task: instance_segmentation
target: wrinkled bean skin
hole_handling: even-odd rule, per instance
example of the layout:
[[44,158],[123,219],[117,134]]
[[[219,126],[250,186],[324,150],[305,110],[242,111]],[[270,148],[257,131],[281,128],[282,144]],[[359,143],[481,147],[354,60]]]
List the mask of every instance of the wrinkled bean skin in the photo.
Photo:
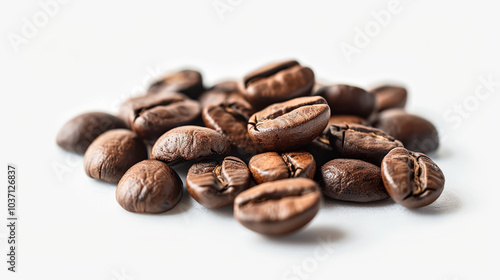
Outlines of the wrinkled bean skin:
[[83,155],[92,142],[100,135],[107,131],[120,128],[126,128],[125,123],[120,118],[106,113],[98,112],[89,112],[76,116],[65,124],[63,126],[59,131],[56,137],[56,142],[58,146],[67,151],[68,151]]
[[248,188],[250,184],[250,173],[247,166],[241,159],[231,156],[224,158],[221,164],[215,161],[206,161],[194,164],[189,170],[186,179],[187,189],[191,196],[199,203],[208,208],[214,209],[219,208],[233,204],[234,198],[240,193]]
[[425,153],[430,153],[436,151],[439,146],[439,136],[436,127],[429,121],[421,117],[407,113],[403,110],[399,109],[391,109],[380,113],[376,122],[375,126],[388,134],[401,141],[408,150]]
[[115,129],[104,133],[94,140],[87,150],[84,156],[84,168],[86,173],[89,177],[113,184],[117,184],[128,169],[136,163],[148,158],[147,148],[142,139],[138,137],[136,133],[125,129]]
[[334,159],[321,167],[322,181],[320,185],[325,196],[339,200],[355,202],[370,202],[382,200],[388,198],[389,196],[384,186],[382,181],[380,168],[370,163],[354,159]]
[[376,100],[374,95],[367,92],[363,89],[357,87],[346,85],[333,85],[331,86],[326,86],[318,90],[316,94],[325,98],[332,111],[331,115],[354,115],[366,119],[376,110]]
[[262,153],[254,156],[250,159],[249,167],[253,177],[257,184],[289,178],[300,177],[313,179],[316,171],[316,164],[312,155],[306,152],[299,151],[297,152],[288,152],[280,154],[273,152]]
[[164,92],[176,92],[185,94],[191,98],[195,99],[204,91],[203,82],[201,74],[197,71],[188,69],[186,69],[165,76],[154,83],[148,88],[147,94],[156,94]]
[[182,126],[170,130],[159,138],[154,145],[151,151],[151,158],[165,162],[168,164],[173,164],[182,161],[186,161],[210,156],[216,154],[227,154],[230,150],[230,144],[226,137],[217,131],[208,128],[197,126]]
[[371,93],[375,95],[377,101],[378,111],[380,112],[388,109],[397,108],[404,108],[406,104],[407,100],[407,95],[408,97],[407,90],[403,87],[384,85],[386,86],[381,86],[373,89],[369,91]]
[[252,140],[256,143],[264,147],[265,150],[278,152],[298,149],[309,143],[322,133],[328,122],[330,115],[330,109],[323,98],[316,96],[296,98],[282,103],[277,103],[268,107],[263,110],[256,113],[250,117],[248,125],[248,132]]
[[304,178],[292,178],[260,184],[241,193],[235,198],[234,205],[234,217],[244,226],[251,230],[265,235],[278,236],[288,234],[296,231],[303,227],[314,218],[320,208],[321,200],[321,193],[316,182],[310,179]]
[[137,213],[160,213],[168,211],[178,204],[182,196],[182,189],[183,185],[181,180],[177,173],[167,165],[162,162],[154,160],[145,160],[136,164],[129,169],[121,179],[118,184],[116,191],[116,200],[126,211]]
[[245,76],[239,86],[239,91],[248,99],[250,103],[258,109],[261,109],[273,103],[285,101],[294,98],[302,96],[310,95],[315,82],[313,72],[310,68],[302,66],[295,60],[286,61],[269,64]]
[[382,163],[381,169],[383,182],[386,189],[393,200],[407,208],[412,209],[423,207],[428,205],[435,201],[441,194],[444,189],[445,181],[444,175],[440,168],[428,157],[425,154],[413,152],[403,148],[396,148],[387,154]]

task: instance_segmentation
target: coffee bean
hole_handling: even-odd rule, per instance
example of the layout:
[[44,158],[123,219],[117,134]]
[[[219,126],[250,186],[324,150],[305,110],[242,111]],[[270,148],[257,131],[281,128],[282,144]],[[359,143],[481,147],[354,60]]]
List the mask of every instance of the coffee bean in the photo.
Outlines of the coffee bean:
[[296,98],[282,103],[277,103],[268,107],[263,110],[258,112],[251,116],[248,125],[248,131],[250,136],[254,142],[262,146],[267,150],[276,152],[294,150],[299,148],[309,143],[322,133],[328,122],[330,115],[330,110],[324,99],[318,96]]
[[382,163],[381,172],[382,170],[382,177],[386,190],[394,201],[410,209],[422,207],[430,204],[438,198],[444,189],[445,179],[444,175],[440,168],[428,157],[425,154],[409,151],[403,148],[396,148],[387,154]]
[[152,160],[144,160],[132,166],[124,175],[119,182],[116,191],[116,200],[124,209],[130,212],[141,213],[161,213],[171,209],[181,200],[183,188],[183,184],[180,178],[176,172],[163,162]]
[[226,92],[230,93],[231,92],[239,92],[238,85],[238,81],[231,80],[227,80],[227,81],[220,82],[213,85],[210,89],[210,90],[214,90]]
[[401,142],[393,137],[378,129],[361,125],[349,124],[344,124],[342,125],[332,125],[329,130],[329,137],[330,145],[339,153],[341,157],[359,159],[372,163],[379,166],[383,158],[388,152],[394,148],[403,146]]
[[384,186],[382,181],[380,168],[370,163],[355,159],[335,159],[328,162],[321,167],[322,181],[320,185],[324,195],[334,199],[355,202],[370,202],[382,200],[388,198],[389,196]]
[[151,154],[151,158],[169,163],[173,163],[201,158],[216,154],[227,154],[230,150],[230,144],[226,137],[220,133],[214,130],[208,128],[196,126],[182,126],[170,130],[160,137],[156,142],[152,148]]
[[360,117],[352,115],[333,115],[335,116],[331,116],[328,124],[327,128],[333,124],[358,124],[368,126],[368,122],[364,119]]
[[316,171],[316,164],[312,155],[306,152],[298,151],[300,152],[288,152],[279,154],[275,152],[269,152],[256,155],[251,158],[249,163],[249,167],[254,179],[258,184],[283,179],[296,177],[313,178]]
[[158,94],[148,95],[132,98],[127,101],[121,106],[119,115],[126,121],[133,131],[141,137],[149,142],[153,142],[164,133],[175,127],[191,123],[200,115],[201,108],[199,103],[182,94],[164,92]]
[[439,138],[437,129],[431,122],[421,117],[407,113],[401,109],[391,109],[380,113],[376,122],[375,126],[388,134],[401,141],[407,149],[418,152],[426,153],[430,153],[438,149],[439,145]]
[[258,109],[263,108],[273,103],[285,101],[294,98],[302,96],[310,95],[315,82],[313,72],[310,68],[299,65],[298,61],[290,60],[270,64],[254,71],[245,76],[239,85],[239,89],[250,102],[253,105]]
[[363,118],[367,118],[376,110],[376,100],[374,95],[367,92],[363,89],[357,87],[346,85],[334,85],[330,86],[326,86],[318,90],[316,94],[325,98],[331,109],[331,115],[355,115]]
[[393,108],[404,108],[406,104],[407,100],[407,91],[405,88],[396,86],[385,85],[385,86],[378,87],[371,90],[370,89],[370,93],[374,94],[376,98],[378,106],[378,112]]
[[56,144],[65,150],[79,154],[84,154],[87,149],[94,140],[103,133],[107,131],[119,128],[126,128],[125,123],[120,118],[106,113],[96,112],[91,112],[79,115],[67,122],[59,131],[56,138]]
[[194,164],[189,170],[186,179],[187,189],[191,196],[198,202],[208,208],[220,208],[228,205],[232,205],[235,197],[240,193],[248,188],[250,184],[250,173],[246,164],[238,158],[229,156],[220,163],[216,161],[207,161]]
[[156,94],[164,92],[177,92],[185,94],[191,98],[196,99],[204,90],[202,78],[201,74],[197,71],[186,69],[165,76],[160,79],[151,85],[147,93],[150,94]]
[[118,183],[120,179],[131,166],[140,161],[147,159],[148,155],[146,146],[142,140],[137,134],[129,130],[123,129],[115,129],[104,133],[94,140],[87,150],[84,156],[84,168],[87,175],[92,178],[114,184]]
[[228,92],[220,90],[214,89],[216,90],[210,90],[205,92],[199,97],[199,101],[203,109],[212,105],[218,105],[222,103],[229,104],[235,103],[244,104],[248,108],[250,116],[254,111],[252,106],[248,102],[242,95],[241,93],[237,92]]
[[267,235],[276,236],[288,234],[298,230],[304,226],[314,218],[320,207],[321,199],[321,194],[317,183],[310,179],[304,178],[292,178],[260,184],[241,193],[235,198],[234,205],[234,217],[243,225],[249,229],[256,232]]

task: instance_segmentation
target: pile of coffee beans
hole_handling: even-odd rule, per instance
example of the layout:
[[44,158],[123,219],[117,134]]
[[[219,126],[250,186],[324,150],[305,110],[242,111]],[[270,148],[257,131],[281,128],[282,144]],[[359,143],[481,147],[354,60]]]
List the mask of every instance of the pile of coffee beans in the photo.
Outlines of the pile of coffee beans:
[[386,85],[367,91],[358,87],[347,85],[321,85],[315,82],[315,76],[311,69],[292,60],[267,65],[248,74],[239,81],[225,81],[205,89],[200,72],[185,70],[168,75],[153,83],[145,94],[125,101],[116,116],[100,112],[92,112],[79,115],[65,124],[57,134],[57,144],[65,150],[84,155],[84,170],[89,177],[116,185],[116,201],[127,211],[139,213],[161,213],[174,208],[183,195],[183,182],[175,170],[180,163],[190,166],[185,179],[188,192],[197,202],[208,208],[234,207],[234,218],[249,229],[262,234],[276,236],[294,232],[312,220],[319,210],[323,196],[336,200],[364,203],[390,199],[409,209],[423,207],[434,202],[443,191],[445,180],[442,170],[425,154],[436,151],[440,143],[435,125],[423,118],[406,112],[407,90],[402,87]]

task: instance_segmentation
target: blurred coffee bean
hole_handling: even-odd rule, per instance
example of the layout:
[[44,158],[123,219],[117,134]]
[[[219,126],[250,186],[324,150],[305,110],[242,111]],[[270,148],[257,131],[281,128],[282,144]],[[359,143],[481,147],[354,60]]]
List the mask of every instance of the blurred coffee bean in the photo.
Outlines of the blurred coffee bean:
[[197,71],[188,69],[186,69],[165,76],[161,78],[152,84],[149,88],[147,94],[156,94],[164,92],[176,92],[185,94],[191,98],[196,99],[204,90],[202,78],[201,74]]
[[369,93],[363,89],[357,87],[346,85],[333,85],[331,86],[326,86],[318,90],[316,94],[325,98],[331,109],[331,115],[354,115],[366,119],[376,110],[376,100],[374,95]]
[[405,88],[396,86],[384,85],[386,86],[381,86],[370,90],[370,93],[374,94],[376,98],[378,106],[378,112],[393,108],[404,108],[406,104],[407,100],[407,91]]

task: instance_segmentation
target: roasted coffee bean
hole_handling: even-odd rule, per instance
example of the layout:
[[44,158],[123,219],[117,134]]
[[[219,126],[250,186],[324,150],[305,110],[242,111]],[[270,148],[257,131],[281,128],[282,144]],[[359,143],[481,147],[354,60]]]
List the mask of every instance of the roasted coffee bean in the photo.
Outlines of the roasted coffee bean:
[[234,217],[243,225],[249,229],[256,232],[267,235],[276,236],[288,234],[298,230],[304,226],[314,218],[320,207],[321,199],[321,194],[317,183],[310,179],[304,178],[290,178],[261,184],[251,188],[241,193],[235,198],[234,205]]
[[151,158],[169,163],[173,163],[201,158],[216,154],[227,154],[230,150],[230,143],[224,135],[214,130],[208,128],[197,126],[182,126],[170,130],[160,137],[156,142],[152,148],[151,154]]
[[309,143],[322,133],[328,122],[330,115],[330,110],[324,98],[317,96],[296,98],[285,102],[272,105],[258,112],[251,116],[248,125],[248,131],[253,141],[262,146],[267,150],[276,152],[294,150],[299,148]]
[[120,118],[106,113],[96,112],[91,112],[79,115],[67,122],[59,131],[56,138],[56,144],[65,150],[79,154],[84,154],[87,149],[94,140],[103,133],[107,131],[119,128],[126,128],[125,123]]
[[147,141],[152,142],[169,130],[175,127],[191,123],[200,116],[201,108],[199,102],[193,100],[182,94],[164,92],[152,95],[148,95],[132,98],[127,101],[121,106],[119,115],[128,123],[129,127],[141,137]]
[[250,116],[254,112],[253,108],[248,102],[242,95],[241,93],[237,92],[229,92],[218,90],[210,90],[205,92],[199,97],[199,101],[203,109],[212,105],[218,105],[222,103],[228,104],[237,103],[241,104],[245,104],[245,108],[247,108]]
[[132,166],[124,175],[119,182],[116,191],[116,200],[124,209],[130,212],[141,213],[161,213],[170,210],[181,200],[183,189],[183,184],[180,178],[176,172],[163,162],[152,160],[144,160]]
[[375,128],[360,125],[350,124],[345,124],[343,125],[332,125],[329,129],[329,137],[330,145],[339,153],[341,157],[365,160],[378,166],[379,166],[383,158],[388,152],[394,148],[404,146],[400,141],[380,130]]
[[429,121],[421,117],[407,113],[401,109],[390,109],[392,110],[387,110],[379,114],[378,119],[374,125],[388,134],[401,141],[407,149],[418,152],[426,153],[430,153],[438,149],[439,145],[439,136],[436,127]]
[[249,163],[249,167],[253,177],[257,184],[289,178],[297,177],[301,177],[313,179],[316,171],[316,164],[313,156],[309,153],[301,151],[296,152],[288,152],[279,154],[275,152],[269,152],[256,155],[251,158]]
[[378,112],[393,108],[404,108],[406,104],[407,100],[407,90],[402,87],[386,85],[372,89],[370,93],[374,94],[376,98],[378,106]]
[[191,98],[196,99],[204,90],[202,78],[201,74],[197,71],[186,69],[165,76],[160,79],[151,85],[147,93],[150,94],[155,94],[165,92],[177,92],[185,94]]
[[194,164],[189,170],[186,179],[187,189],[191,196],[199,203],[208,208],[219,208],[233,204],[234,198],[240,193],[248,188],[251,180],[249,170],[246,164],[238,158],[230,156],[225,158],[221,163],[214,161],[207,161]]
[[428,157],[424,154],[409,151],[403,148],[396,148],[387,154],[382,163],[381,172],[382,170],[382,177],[386,190],[394,201],[410,209],[422,207],[430,204],[438,198],[444,189],[445,181],[444,175],[440,168]]
[[331,115],[355,115],[363,118],[367,118],[376,110],[376,100],[374,95],[369,93],[363,89],[357,87],[346,85],[335,85],[331,86],[327,86],[322,88],[317,91],[317,95],[324,97],[331,109]]
[[84,156],[84,168],[86,173],[89,177],[111,183],[116,185],[128,169],[136,163],[148,158],[147,148],[142,139],[135,133],[129,130],[123,129],[115,129],[104,133],[94,140],[87,150]]
[[294,98],[302,96],[310,95],[315,82],[313,72],[310,68],[299,65],[298,61],[290,60],[270,64],[252,72],[245,76],[239,85],[239,89],[250,102],[253,105],[258,109],[263,108],[273,103],[285,101]]
[[352,115],[333,115],[335,116],[331,116],[328,124],[327,128],[333,124],[358,124],[368,126],[368,122],[364,119],[360,117]]
[[324,195],[334,199],[355,202],[370,202],[382,200],[388,198],[389,196],[384,186],[382,181],[380,168],[370,163],[355,159],[336,159],[328,162],[322,166],[321,171],[322,178],[320,185]]
[[238,81],[228,80],[226,81],[220,82],[213,85],[210,89],[210,90],[214,90],[226,92],[239,92],[238,85]]

